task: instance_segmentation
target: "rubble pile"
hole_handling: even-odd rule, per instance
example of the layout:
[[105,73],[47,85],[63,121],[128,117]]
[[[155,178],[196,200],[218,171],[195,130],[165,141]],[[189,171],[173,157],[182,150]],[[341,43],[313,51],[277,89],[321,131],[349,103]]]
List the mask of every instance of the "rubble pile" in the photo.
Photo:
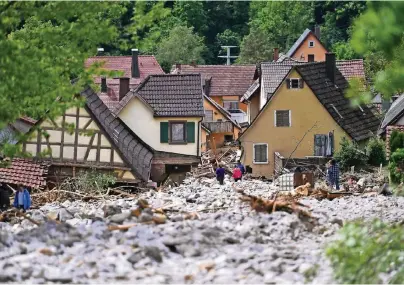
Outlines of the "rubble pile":
[[[323,246],[334,237],[336,232],[346,220],[361,218],[371,219],[378,217],[393,222],[400,220],[404,213],[404,198],[379,195],[372,197],[355,196],[351,195],[331,200],[319,200],[301,196],[298,205],[318,222],[310,226],[294,211],[269,211],[253,205],[256,201],[297,201],[280,195],[276,186],[257,180],[242,181],[233,184],[226,175],[225,184],[221,186],[214,178],[196,178],[191,175],[179,187],[168,187],[160,191],[150,190],[133,197],[110,197],[88,201],[76,200],[48,203],[37,209],[29,211],[29,219],[23,216],[10,216],[8,221],[0,222],[0,282],[37,283],[108,283],[274,283],[332,283],[332,269],[323,254]],[[248,201],[242,197],[250,197]]]

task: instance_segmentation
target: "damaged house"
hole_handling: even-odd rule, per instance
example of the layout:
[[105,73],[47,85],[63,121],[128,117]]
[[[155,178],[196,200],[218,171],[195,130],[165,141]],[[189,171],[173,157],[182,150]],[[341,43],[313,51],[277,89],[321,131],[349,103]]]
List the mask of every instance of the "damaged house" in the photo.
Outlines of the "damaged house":
[[[244,149],[242,160],[245,165],[249,165],[252,169],[253,175],[271,177],[282,168],[282,158],[293,158],[322,157],[331,156],[338,148],[343,137],[359,142],[363,141],[376,134],[380,121],[375,115],[373,110],[367,106],[351,107],[349,100],[344,95],[344,91],[348,86],[348,82],[336,66],[335,55],[328,52],[325,62],[286,65],[281,81],[276,87],[272,85],[266,101],[262,108],[257,108],[256,114],[247,130],[242,133],[239,139]],[[255,95],[258,99],[259,104],[260,95]]]

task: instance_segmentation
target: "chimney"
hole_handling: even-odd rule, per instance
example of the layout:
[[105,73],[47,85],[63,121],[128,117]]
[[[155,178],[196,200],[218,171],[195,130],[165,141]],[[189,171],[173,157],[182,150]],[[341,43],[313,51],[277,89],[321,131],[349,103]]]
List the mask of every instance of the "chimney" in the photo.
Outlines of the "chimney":
[[131,89],[129,88],[130,78],[126,77],[123,77],[119,78],[119,100],[120,102],[129,91]]
[[273,61],[276,62],[279,58],[279,48],[274,48],[273,51]]
[[329,79],[334,83],[335,83],[336,67],[336,61],[335,54],[333,53],[326,53],[326,74]]
[[315,28],[314,33],[318,40],[320,40],[321,33],[320,28],[320,26],[316,25]]
[[104,48],[97,48],[97,56],[102,56],[104,52]]
[[104,75],[101,79],[101,92],[103,93],[107,93],[107,85],[106,78]]
[[140,76],[139,68],[138,57],[138,53],[139,53],[138,49],[132,49],[132,58],[131,73],[131,77],[134,78],[139,78]]

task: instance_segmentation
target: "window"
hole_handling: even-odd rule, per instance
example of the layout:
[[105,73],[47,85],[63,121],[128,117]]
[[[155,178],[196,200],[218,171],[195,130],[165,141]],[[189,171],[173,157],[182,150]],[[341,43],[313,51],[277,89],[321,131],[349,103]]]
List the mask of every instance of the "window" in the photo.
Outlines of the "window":
[[268,162],[268,144],[264,143],[258,143],[253,145],[254,158],[253,161],[254,164],[267,164]]
[[327,133],[329,134],[318,134],[314,135],[314,156],[332,156],[334,151],[334,136],[332,132]]
[[314,41],[309,41],[308,46],[311,48],[315,46]]
[[291,125],[291,111],[289,110],[276,110],[275,113],[275,126],[278,127],[290,127]]
[[296,78],[292,78],[290,79],[286,79],[286,87],[289,89],[300,89],[304,87],[304,81],[302,79]]
[[185,133],[186,135],[185,128],[185,123],[183,122],[171,122],[170,125],[170,142],[175,143],[181,143],[186,142],[186,140]]
[[209,122],[213,122],[213,110],[205,110],[204,113],[205,111],[205,116],[204,121]]
[[237,101],[224,101],[223,103],[224,109],[229,110],[235,110],[239,109],[239,102]]
[[232,142],[233,140],[233,135],[225,135],[224,137],[224,141],[227,142]]
[[308,54],[308,62],[314,62],[315,61],[315,57],[314,54]]

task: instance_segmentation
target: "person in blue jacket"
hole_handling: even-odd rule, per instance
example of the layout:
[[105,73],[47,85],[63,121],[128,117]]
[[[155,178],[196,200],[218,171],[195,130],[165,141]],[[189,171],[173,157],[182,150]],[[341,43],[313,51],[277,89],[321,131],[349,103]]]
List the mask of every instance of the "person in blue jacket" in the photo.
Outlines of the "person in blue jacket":
[[18,189],[15,195],[14,202],[13,206],[19,209],[21,209],[25,212],[26,210],[30,208],[31,204],[31,200],[30,195],[27,189],[20,185],[18,185],[17,189]]
[[244,166],[239,160],[237,163],[237,166],[240,170],[242,174],[242,177],[244,175],[246,171]]

